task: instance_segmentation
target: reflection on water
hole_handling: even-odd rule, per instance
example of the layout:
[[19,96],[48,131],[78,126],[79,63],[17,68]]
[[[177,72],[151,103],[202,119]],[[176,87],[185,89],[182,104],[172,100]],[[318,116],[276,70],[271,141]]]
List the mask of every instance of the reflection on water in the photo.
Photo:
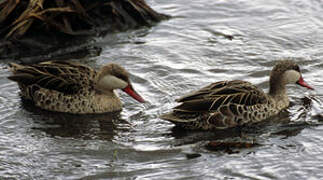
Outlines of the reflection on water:
[[[97,39],[95,45],[103,49],[100,56],[78,60],[95,68],[108,62],[119,63],[131,73],[131,79],[136,89],[148,102],[144,104],[139,104],[123,93],[119,93],[124,106],[123,111],[111,114],[78,116],[44,111],[21,100],[17,85],[5,79],[9,73],[4,61],[0,66],[0,179],[113,179],[293,179],[321,179],[323,175],[322,171],[323,153],[322,117],[323,87],[321,71],[323,64],[322,10],[323,4],[319,1],[249,1],[245,0],[211,1],[204,0],[191,2],[180,0],[173,2],[157,0],[147,0],[157,11],[173,15],[172,19],[160,23],[153,27],[113,34]],[[172,124],[157,117],[176,105],[174,100],[182,95],[216,81],[237,79],[250,81],[267,92],[269,73],[276,59],[293,58],[300,66],[305,80],[317,90],[308,91],[301,87],[294,85],[287,86],[292,105],[276,117],[258,124],[217,132],[189,131],[177,128]],[[237,142],[247,145],[251,142],[258,145],[252,147],[231,149],[232,151],[209,149],[205,146],[211,142]]]
[[53,137],[65,137],[81,139],[93,139],[108,140],[112,140],[118,128],[119,123],[126,123],[125,121],[123,122],[120,118],[120,112],[100,114],[98,115],[77,115],[62,113],[53,112],[42,110],[36,107],[30,102],[24,100],[22,107],[32,113],[28,114],[27,118],[33,119],[34,123],[39,123],[38,127],[34,127],[33,129],[41,130],[45,132],[49,135]]

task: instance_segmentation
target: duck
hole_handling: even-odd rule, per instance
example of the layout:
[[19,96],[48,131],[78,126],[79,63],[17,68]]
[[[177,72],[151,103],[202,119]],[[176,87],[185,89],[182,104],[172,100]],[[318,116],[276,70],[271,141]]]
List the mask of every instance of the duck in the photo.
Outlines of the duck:
[[264,120],[276,115],[281,111],[289,106],[289,101],[286,90],[286,84],[297,84],[312,90],[314,89],[306,83],[303,78],[299,67],[293,60],[280,60],[275,65],[271,71],[269,81],[269,92],[266,93],[249,82],[240,80],[224,81],[215,82],[207,86],[176,99],[179,105],[173,108],[173,110],[160,116],[160,118],[171,122],[178,127],[194,130],[217,130],[243,126],[243,125],[256,123]]
[[50,111],[77,114],[92,114],[114,112],[122,110],[122,104],[118,96],[113,90],[120,89],[139,102],[144,103],[145,101],[134,89],[129,79],[129,74],[124,68],[117,64],[111,63],[105,64],[97,70],[77,62],[67,61],[46,61],[36,64],[28,65],[24,65],[13,63],[9,63],[9,70],[13,73],[7,78],[13,81],[17,82],[23,99],[31,101],[36,106],[42,109]]

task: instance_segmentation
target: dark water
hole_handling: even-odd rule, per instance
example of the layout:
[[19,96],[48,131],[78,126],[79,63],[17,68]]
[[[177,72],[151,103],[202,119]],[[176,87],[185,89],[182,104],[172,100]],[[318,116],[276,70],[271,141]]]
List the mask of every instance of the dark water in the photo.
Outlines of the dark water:
[[[97,45],[104,47],[101,56],[79,60],[91,66],[99,66],[108,62],[118,62],[131,72],[134,85],[138,91],[149,102],[140,105],[124,94],[120,93],[125,109],[119,114],[96,116],[75,116],[45,112],[21,101],[17,85],[5,79],[9,73],[4,62],[0,66],[0,179],[227,179],[323,179],[323,119],[322,115],[323,83],[322,76],[323,60],[323,2],[318,0],[256,1],[240,0],[194,1],[180,0],[174,1],[148,0],[149,4],[158,11],[175,16],[153,27],[111,35],[97,39]],[[175,105],[174,99],[190,91],[215,81],[239,79],[250,81],[267,91],[268,75],[276,59],[291,58],[298,62],[302,68],[304,79],[315,87],[316,91],[308,91],[303,88],[292,85],[288,88],[292,105],[288,110],[268,123],[257,126],[244,128],[238,132],[234,130],[216,133],[202,132],[180,132],[172,129],[173,125],[157,117]],[[238,141],[255,142],[260,145],[250,148],[236,149],[232,154],[225,151],[214,151],[204,147],[209,140]]]

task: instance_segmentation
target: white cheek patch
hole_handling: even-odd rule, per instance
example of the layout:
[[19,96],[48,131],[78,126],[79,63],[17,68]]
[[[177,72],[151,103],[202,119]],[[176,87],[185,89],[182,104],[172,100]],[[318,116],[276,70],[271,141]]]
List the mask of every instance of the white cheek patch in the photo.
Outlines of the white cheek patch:
[[302,75],[298,72],[294,70],[287,70],[283,75],[284,82],[287,84],[292,83],[296,83],[299,79],[301,76]]
[[128,83],[114,76],[110,75],[107,75],[102,78],[101,79],[99,82],[99,86],[103,87],[105,89],[122,89],[128,86]]

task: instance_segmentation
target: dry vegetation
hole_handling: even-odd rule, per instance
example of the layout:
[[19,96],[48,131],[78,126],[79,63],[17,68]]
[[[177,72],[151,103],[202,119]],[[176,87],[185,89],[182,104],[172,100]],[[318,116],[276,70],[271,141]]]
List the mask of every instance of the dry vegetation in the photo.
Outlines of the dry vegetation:
[[0,14],[1,32],[6,39],[11,38],[18,38],[22,36],[37,22],[38,28],[47,31],[53,30],[62,32],[71,35],[77,35],[90,34],[87,32],[95,27],[101,26],[108,21],[114,30],[122,30],[124,26],[149,25],[153,22],[157,22],[166,17],[154,11],[142,0],[5,0],[0,2]]
[[87,35],[100,35],[107,32],[120,31],[141,26],[149,26],[156,22],[167,18],[167,16],[156,12],[147,5],[144,0],[0,0],[0,53],[4,51],[1,48],[9,44],[11,45],[15,42],[21,41],[27,36],[29,40],[37,36],[70,36],[75,37]]

